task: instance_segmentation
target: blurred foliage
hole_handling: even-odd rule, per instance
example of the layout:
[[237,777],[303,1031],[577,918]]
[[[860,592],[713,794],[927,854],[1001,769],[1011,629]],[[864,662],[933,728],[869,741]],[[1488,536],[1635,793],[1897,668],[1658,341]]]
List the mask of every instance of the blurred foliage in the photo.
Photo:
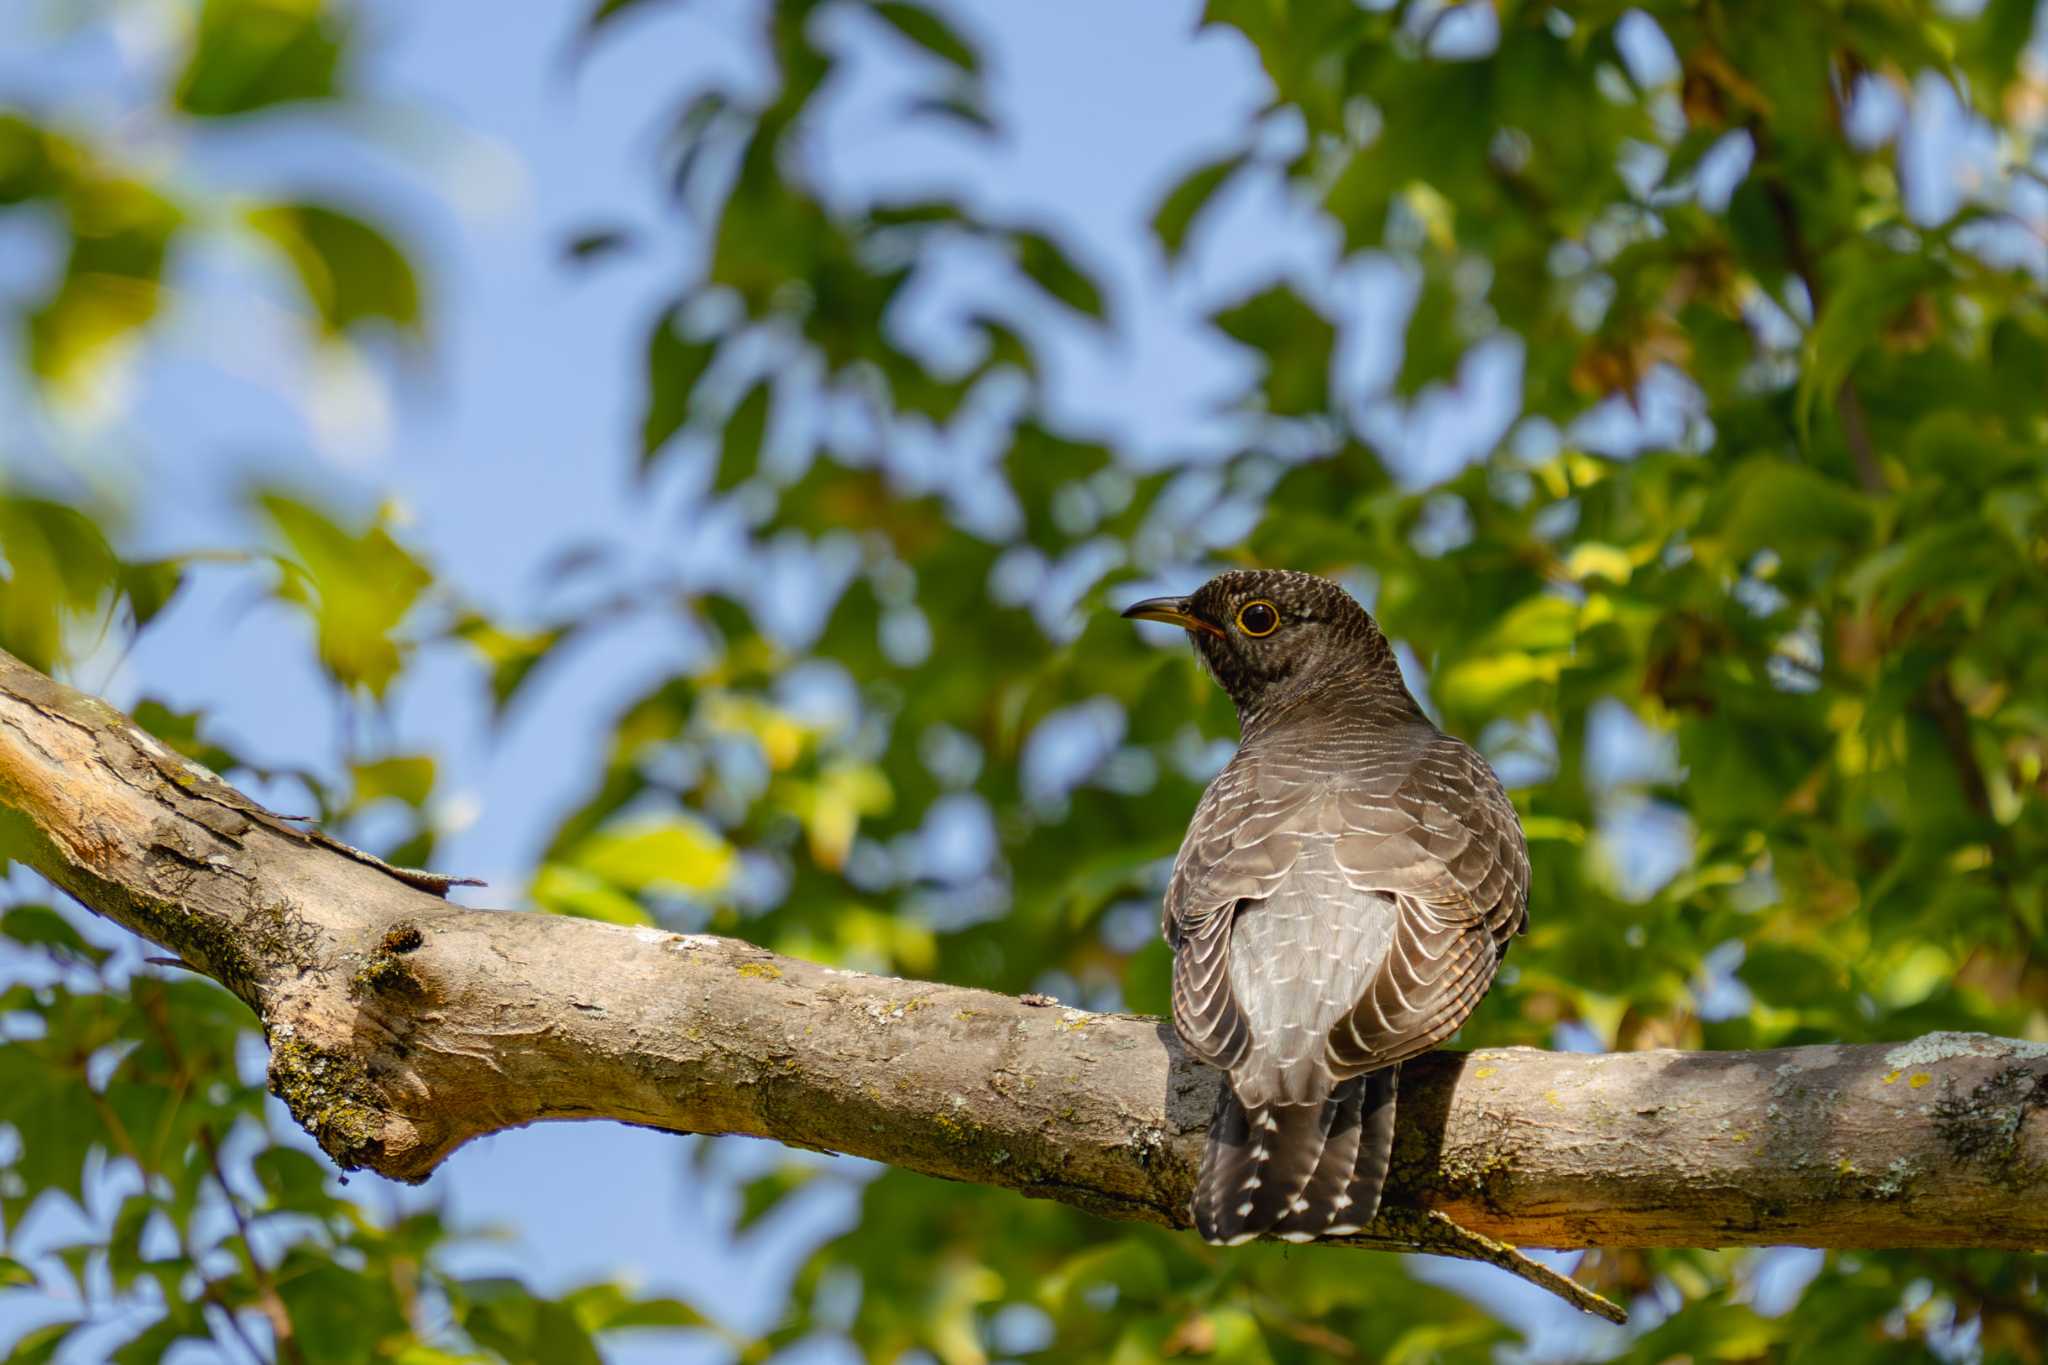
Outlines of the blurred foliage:
[[[1151,223],[1168,270],[1197,269],[1212,203],[1242,188],[1283,189],[1326,222],[1346,264],[1388,269],[1413,289],[1395,372],[1369,383],[1350,359],[1371,327],[1329,271],[1250,281],[1212,315],[1216,338],[1255,357],[1224,455],[1145,459],[1060,429],[1047,363],[1064,337],[1116,334],[1117,294],[1057,225],[1005,217],[966,193],[879,199],[825,178],[802,141],[845,57],[820,12],[861,10],[917,56],[926,88],[902,115],[971,142],[1000,134],[980,38],[950,8],[907,0],[773,1],[751,11],[777,78],[766,91],[682,91],[659,172],[699,269],[647,309],[636,464],[644,480],[693,479],[742,512],[758,553],[806,563],[830,610],[792,628],[765,574],[713,590],[621,587],[622,606],[685,618],[693,662],[631,701],[529,886],[540,909],[735,934],[836,964],[1157,1012],[1166,998],[1155,907],[1166,859],[1234,727],[1183,647],[1113,618],[1140,586],[1186,588],[1223,563],[1283,565],[1344,576],[1421,666],[1432,707],[1497,761],[1523,813],[1535,860],[1531,930],[1460,1042],[1742,1048],[1971,1028],[2048,1040],[2048,653],[2048,305],[2043,304],[2048,82],[2032,0],[1538,6],[1212,0],[1204,17],[1251,44],[1273,93],[1241,143],[1163,187]],[[600,1286],[558,1299],[439,1273],[440,1225],[369,1219],[292,1147],[264,1145],[242,1176],[211,1153],[259,1114],[230,1059],[240,1020],[203,984],[108,978],[61,916],[17,906],[0,934],[63,965],[50,985],[10,991],[0,1117],[16,1134],[0,1211],[83,1194],[80,1159],[121,1164],[140,1208],[68,1258],[156,1290],[168,1314],[129,1350],[144,1359],[177,1333],[266,1331],[280,1312],[347,1358],[588,1359],[591,1334],[632,1325],[710,1328],[690,1310]],[[773,1333],[728,1345],[746,1360],[831,1332],[873,1358],[1485,1360],[1515,1333],[1387,1257],[1263,1246],[1235,1251],[891,1171],[867,1186],[859,1228],[815,1252]],[[300,203],[243,208],[231,223],[96,151],[87,133],[0,118],[0,204],[38,203],[66,225],[70,256],[23,324],[30,362],[58,400],[152,321],[170,249],[187,230],[253,231],[301,281],[312,332],[424,324],[414,271],[371,221]],[[1831,1256],[1788,1313],[1760,1313],[1749,1252],[1597,1255],[1584,1273],[1640,1308],[1634,1337],[1588,1335],[1588,1352],[1640,1359],[2040,1360],[2048,1324],[2035,1263],[2012,1255],[1894,1252]],[[424,647],[467,648],[502,713],[604,614],[506,622],[458,605],[396,535],[272,494],[260,503],[280,553],[250,563],[309,618],[336,689],[374,710]],[[52,667],[78,624],[149,619],[174,589],[176,567],[125,564],[91,515],[19,492],[0,507],[0,644]],[[166,102],[199,119],[345,95],[347,17],[314,0],[208,0]],[[1429,478],[1388,422],[1445,401],[1484,425],[1469,366],[1513,356],[1519,401],[1458,470]],[[414,812],[389,854],[425,861],[431,755],[353,754],[353,791],[315,793],[329,819],[377,806]],[[1946,99],[1995,153],[1963,194],[1916,191],[1897,116]],[[953,319],[946,345],[921,344],[894,320],[945,250],[977,249],[1006,288]],[[184,752],[238,770],[199,718],[147,703],[139,717]],[[797,1166],[746,1186],[743,1228],[812,1184]],[[283,1254],[198,1209],[297,1217]],[[609,42],[651,3],[604,0],[580,41]],[[596,231],[570,246],[583,265],[634,249],[639,232]],[[0,1277],[49,1283],[60,1269],[2,1262]]]

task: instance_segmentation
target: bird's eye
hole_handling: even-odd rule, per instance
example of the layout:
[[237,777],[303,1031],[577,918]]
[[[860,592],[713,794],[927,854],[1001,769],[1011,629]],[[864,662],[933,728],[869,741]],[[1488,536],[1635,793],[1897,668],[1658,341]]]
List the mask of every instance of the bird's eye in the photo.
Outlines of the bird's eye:
[[1247,603],[1238,611],[1236,619],[1237,626],[1245,635],[1256,638],[1270,635],[1278,627],[1280,620],[1278,610],[1271,602],[1261,599]]

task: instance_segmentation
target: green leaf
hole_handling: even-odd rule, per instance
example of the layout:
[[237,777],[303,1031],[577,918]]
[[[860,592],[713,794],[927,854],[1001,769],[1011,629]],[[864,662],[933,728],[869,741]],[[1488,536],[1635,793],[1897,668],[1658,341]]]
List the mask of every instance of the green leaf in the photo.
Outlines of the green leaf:
[[55,196],[65,183],[58,163],[72,155],[72,149],[27,118],[12,112],[0,114],[0,205],[15,205],[28,200]]
[[[16,1130],[20,1148],[11,1166],[29,1192],[60,1191],[76,1200],[82,1193],[82,1169],[87,1156],[106,1139],[102,1123],[85,1088],[79,1070],[41,1055],[44,1049],[13,1040],[0,1051],[0,1094],[8,1097],[3,1116]],[[60,1041],[71,1042],[64,1018],[48,1021]],[[111,1037],[86,1038],[97,1046],[111,1041]],[[74,1027],[86,1037],[84,1021]]]
[[535,903],[548,912],[631,926],[653,924],[653,918],[645,908],[601,877],[579,868],[550,862],[539,867],[529,893]]
[[1171,1012],[1173,952],[1162,937],[1147,943],[1131,956],[1125,967],[1123,985],[1124,1007],[1138,1013],[1165,1016]]
[[979,94],[949,91],[940,94],[919,96],[908,101],[901,107],[905,117],[937,119],[956,125],[959,131],[986,137],[995,135],[999,129]]
[[709,892],[724,885],[734,868],[734,850],[716,832],[693,820],[681,817],[643,819],[593,834],[576,847],[569,860],[583,870],[630,891]]
[[91,1324],[78,1321],[59,1321],[32,1330],[15,1340],[7,1358],[8,1365],[46,1365],[56,1359],[74,1332],[83,1332],[90,1329]]
[[511,630],[477,614],[468,614],[458,622],[451,633],[473,647],[488,666],[493,718],[500,720],[518,692],[536,670],[574,631],[574,626],[538,631]]
[[584,22],[584,34],[587,39],[599,30],[629,12],[647,6],[651,0],[600,0],[591,9]]
[[219,775],[246,765],[236,754],[200,735],[202,713],[198,711],[175,711],[155,699],[145,698],[134,707],[130,714],[137,725],[159,741]]
[[[144,1194],[135,1194],[123,1201],[106,1242],[108,1272],[117,1292],[127,1292],[142,1272],[145,1264],[141,1252],[141,1242],[146,1228],[160,1207],[156,1200]],[[183,1265],[184,1257],[177,1260]]]
[[680,1329],[712,1327],[710,1320],[692,1306],[672,1298],[631,1299],[607,1318],[602,1330],[653,1329],[667,1328]]
[[458,1317],[465,1332],[480,1345],[516,1365],[603,1365],[595,1345],[569,1305],[536,1297],[522,1283],[507,1279],[469,1279],[454,1284]]
[[353,766],[354,794],[353,806],[359,809],[384,799],[394,799],[415,808],[423,807],[432,792],[435,779],[435,762],[429,755],[405,755],[389,757]]
[[120,570],[119,579],[121,592],[129,601],[135,627],[139,630],[145,627],[166,608],[182,586],[184,579],[184,563],[177,558],[153,561],[124,563]]
[[53,501],[0,494],[0,645],[40,670],[53,670],[62,660],[65,629],[95,614],[103,598],[118,587],[120,565],[97,526],[77,510]]
[[1749,946],[1737,975],[1765,1003],[1784,1007],[1821,1006],[1848,1003],[1845,978],[1839,964],[1812,950],[1791,944],[1760,943]]
[[1106,446],[1069,440],[1032,421],[1017,426],[1007,445],[1003,468],[1024,517],[1024,538],[1031,544],[1046,546],[1080,538],[1097,530],[1102,510],[1100,497],[1092,491],[1090,481],[1114,467],[1112,454]]
[[40,904],[17,904],[0,915],[0,935],[26,946],[41,947],[58,955],[96,964],[107,959],[107,951],[93,946],[61,915],[49,906]]
[[323,205],[304,203],[265,206],[248,213],[250,228],[278,248],[292,266],[325,331],[338,336],[366,321],[385,321],[408,333],[418,330],[422,313],[420,287],[407,257],[384,233],[364,220]]
[[641,426],[640,452],[643,469],[690,418],[695,389],[718,352],[717,339],[693,340],[682,332],[680,303],[661,313],[650,331],[646,345],[646,400]]
[[696,1328],[711,1325],[703,1315],[687,1304],[673,1298],[637,1298],[618,1284],[602,1282],[571,1291],[563,1300],[584,1329],[592,1333],[641,1328]]
[[212,1340],[205,1324],[167,1318],[148,1327],[107,1358],[114,1365],[158,1365],[181,1340]]
[[809,1183],[817,1173],[815,1169],[787,1161],[764,1174],[744,1182],[740,1185],[741,1203],[735,1226],[735,1233],[744,1233],[752,1229],[761,1218],[775,1209],[788,1196]]
[[303,1244],[293,1247],[277,1277],[278,1291],[292,1320],[295,1336],[307,1365],[346,1365],[374,1358],[378,1343],[388,1336],[411,1331],[399,1308],[389,1276],[355,1271],[322,1256]]
[[1209,1358],[1232,1365],[1270,1365],[1273,1359],[1258,1321],[1252,1314],[1240,1308],[1219,1308],[1208,1315],[1214,1343]]
[[1239,153],[1205,165],[1180,180],[1167,194],[1151,219],[1151,226],[1170,262],[1178,258],[1197,217],[1227,180],[1250,159],[1248,154]]
[[338,76],[347,28],[323,0],[204,0],[190,52],[173,96],[179,110],[197,117],[221,117],[242,114],[290,102],[330,98],[338,94]]
[[1234,339],[1265,356],[1267,368],[1264,391],[1266,410],[1281,416],[1300,416],[1326,412],[1330,405],[1330,384],[1336,329],[1287,285],[1276,285],[1213,317],[1216,325]]
[[303,1213],[322,1214],[332,1209],[337,1201],[326,1189],[330,1171],[321,1161],[295,1148],[274,1145],[264,1149],[251,1159],[252,1170],[266,1193],[271,1207]]
[[1721,550],[1737,567],[1762,550],[1777,554],[1788,570],[1811,572],[1859,551],[1873,534],[1873,517],[1867,501],[1847,485],[1804,466],[1760,457],[1731,468],[1708,524],[1718,526]]
[[1453,288],[1448,264],[1433,257],[1422,272],[1422,280],[1406,329],[1401,365],[1394,383],[1395,393],[1411,400],[1430,385],[1453,379],[1468,343],[1458,323],[1459,302]]
[[1132,1310],[1164,1298],[1169,1284],[1165,1263],[1147,1238],[1141,1235],[1127,1235],[1067,1259],[1054,1274],[1047,1277],[1040,1289],[1040,1298],[1054,1313],[1072,1312],[1094,1286],[1107,1285],[1115,1287],[1119,1309]]
[[1917,293],[1945,279],[1946,271],[1930,258],[1854,251],[1831,273],[1842,281],[1825,299],[1821,311],[1806,340],[1804,363],[1798,387],[1798,412],[1802,430],[1809,426],[1814,409],[1822,402],[1833,404],[1841,387],[1864,354],[1878,342],[1886,328],[1908,308]]
[[751,477],[758,469],[763,453],[773,403],[774,385],[765,375],[750,387],[726,418],[720,440],[720,452],[712,486],[718,491],[728,491]]
[[668,176],[670,190],[676,202],[687,207],[695,174],[712,142],[713,132],[732,125],[735,120],[728,118],[738,108],[723,90],[714,87],[699,91],[690,98],[673,120],[664,146],[671,160]]
[[[64,213],[70,232],[69,253],[57,287],[28,316],[29,359],[33,371],[63,404],[89,407],[105,374],[105,363],[121,356],[137,331],[154,319],[164,298],[162,279],[170,250],[185,221],[179,206],[152,186],[92,167],[85,153],[58,145],[47,148],[71,174],[61,186]],[[75,158],[87,165],[64,165]]]
[[1050,236],[1033,230],[1013,230],[1010,235],[1018,247],[1018,267],[1046,293],[1069,308],[1099,320],[1105,317],[1103,298],[1096,284]]
[[1976,105],[1979,113],[1987,119],[2001,120],[2008,115],[2001,102],[2036,30],[2038,6],[2035,0],[1990,0],[1981,9],[1974,24],[1961,25],[1964,35],[1956,59],[1969,78],[1962,87]]
[[869,8],[907,40],[938,58],[972,76],[979,72],[979,58],[973,47],[961,37],[948,21],[927,6],[902,0],[873,0]]
[[396,542],[381,519],[360,532],[342,528],[317,509],[281,494],[261,494],[256,501],[285,542],[291,558],[280,562],[285,572],[277,594],[306,608],[314,618],[321,662],[339,682],[382,697],[400,668],[405,654],[394,634],[433,580],[430,571]]

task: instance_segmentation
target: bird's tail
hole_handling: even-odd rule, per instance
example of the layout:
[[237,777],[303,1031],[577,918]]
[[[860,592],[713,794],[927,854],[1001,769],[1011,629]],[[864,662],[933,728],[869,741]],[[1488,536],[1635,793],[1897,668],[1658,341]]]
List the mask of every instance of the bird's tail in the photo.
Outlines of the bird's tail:
[[1233,1245],[1267,1234],[1298,1242],[1359,1231],[1375,1217],[1391,1156],[1398,1068],[1387,1068],[1343,1081],[1320,1103],[1246,1108],[1227,1082],[1221,1089],[1190,1206],[1197,1229],[1208,1242]]

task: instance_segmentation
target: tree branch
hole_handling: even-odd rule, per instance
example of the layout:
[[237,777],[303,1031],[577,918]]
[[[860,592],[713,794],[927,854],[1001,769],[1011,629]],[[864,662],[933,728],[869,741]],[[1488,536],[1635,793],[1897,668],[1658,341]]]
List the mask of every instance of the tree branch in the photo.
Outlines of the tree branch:
[[[606,1118],[680,1132],[744,1133],[1059,1200],[1107,1216],[1181,1227],[1218,1077],[1187,1059],[1166,1023],[827,968],[726,939],[451,906],[423,885],[276,818],[150,738],[119,713],[0,654],[0,846],[102,914],[215,977],[255,1009],[271,1046],[270,1086],[340,1166],[418,1182],[471,1137],[544,1119]],[[1817,1046],[1748,1053],[1555,1054],[1522,1048],[1426,1056],[1403,1069],[1401,1128],[1385,1214],[1357,1244],[1438,1249],[1439,1214],[1492,1239],[1543,1246],[2048,1247],[2048,1045],[1939,1033],[1904,1045]]]

